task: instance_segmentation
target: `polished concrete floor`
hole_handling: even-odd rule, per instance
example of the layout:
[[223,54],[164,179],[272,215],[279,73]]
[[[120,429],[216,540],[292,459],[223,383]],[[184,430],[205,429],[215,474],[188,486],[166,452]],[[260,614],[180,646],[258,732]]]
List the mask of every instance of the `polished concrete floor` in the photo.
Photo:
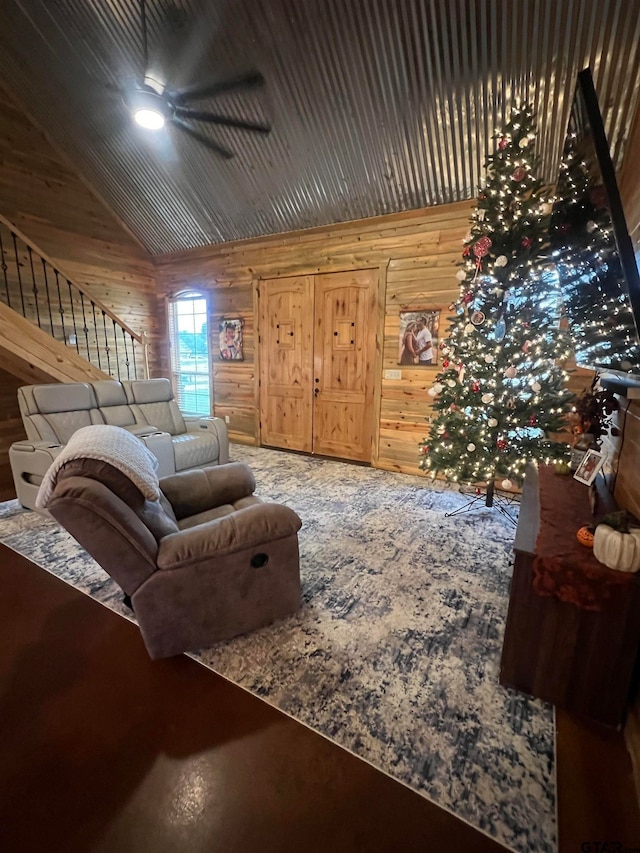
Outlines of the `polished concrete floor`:
[[[9,853],[99,851],[118,853],[200,851],[297,853],[375,851],[498,852],[502,847],[382,773],[184,656],[154,663],[147,656],[136,627],[0,545],[0,851]],[[583,842],[607,839],[640,848],[640,825],[629,760],[619,733],[589,727],[561,715],[559,735],[560,853],[584,849]]]

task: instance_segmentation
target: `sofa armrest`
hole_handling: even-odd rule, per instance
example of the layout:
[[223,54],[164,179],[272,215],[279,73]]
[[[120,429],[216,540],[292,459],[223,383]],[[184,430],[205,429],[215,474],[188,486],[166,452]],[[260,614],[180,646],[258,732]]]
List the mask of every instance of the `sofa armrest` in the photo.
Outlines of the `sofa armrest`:
[[64,445],[46,441],[31,441],[27,440],[13,443],[9,450],[9,458],[18,500],[23,507],[35,510],[35,504],[39,487],[48,469],[55,459],[63,449]]
[[153,454],[158,461],[158,466],[157,473],[159,478],[169,476],[175,474],[175,460],[171,435],[165,432],[156,432],[150,435],[139,435],[138,437]]
[[218,464],[222,465],[229,462],[229,445],[227,428],[225,423],[221,418],[215,417],[197,417],[183,416],[187,432],[198,432],[202,430],[214,433],[218,437],[219,451]]
[[157,427],[151,425],[141,424],[133,424],[128,426],[123,427],[125,430],[137,437],[142,437],[161,432]]
[[61,452],[64,446],[63,444],[49,441],[37,441],[24,440],[12,443],[11,447],[15,452],[33,453],[37,451],[46,451],[47,455],[53,459]]
[[177,519],[182,519],[224,504],[231,504],[254,493],[256,483],[254,476],[250,468],[243,463],[236,462],[223,465],[185,471],[160,480],[160,488],[171,504]]
[[164,570],[177,569],[208,561],[227,554],[260,546],[295,534],[301,528],[301,520],[294,511],[283,505],[270,503],[247,507],[231,514],[164,537],[160,541],[157,559],[158,568]]

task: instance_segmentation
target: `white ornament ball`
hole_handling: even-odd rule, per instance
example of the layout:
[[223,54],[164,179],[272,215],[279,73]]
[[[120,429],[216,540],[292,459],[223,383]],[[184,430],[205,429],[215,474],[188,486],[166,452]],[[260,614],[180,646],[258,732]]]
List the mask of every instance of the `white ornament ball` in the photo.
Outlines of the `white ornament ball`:
[[471,443],[470,442],[467,446],[467,450],[470,452],[471,452],[475,451],[476,447],[475,444]]
[[531,385],[532,390],[537,393],[541,390],[541,385],[538,381],[534,381]]
[[440,394],[442,391],[444,387],[441,383],[438,382],[434,384],[433,388],[436,394]]
[[484,359],[487,364],[489,364],[493,363],[494,359],[494,356],[490,354],[486,354],[488,355],[485,355]]
[[508,262],[507,256],[501,255],[496,258],[494,265],[496,267],[505,267]]
[[455,380],[451,379],[449,379],[446,384],[451,388],[455,387],[456,383]]
[[504,479],[501,484],[502,488],[506,490],[507,490],[511,489],[513,485],[512,481],[508,479]]
[[438,392],[436,391],[435,387],[431,387],[427,392],[429,396],[434,397],[435,397]]
[[470,334],[475,330],[475,326],[473,324],[469,323],[464,327],[464,331],[465,335],[469,335]]
[[586,225],[586,229],[588,233],[593,233],[597,228],[597,224],[593,221],[588,221]]
[[444,434],[445,430],[445,426],[442,424],[436,428],[436,430],[437,434],[441,435]]
[[498,420],[494,418],[490,418],[488,421],[488,425],[491,427],[496,427],[498,424]]
[[466,278],[466,272],[463,270],[459,270],[456,274],[456,276],[457,280],[461,282],[465,280]]
[[506,369],[505,374],[508,378],[514,378],[517,374],[517,369],[513,364]]
[[481,400],[483,403],[488,404],[492,402],[494,398],[494,397],[493,393],[486,393],[482,395]]
[[529,140],[526,136],[521,139],[520,140],[518,144],[521,149],[522,149],[526,148],[529,144]]

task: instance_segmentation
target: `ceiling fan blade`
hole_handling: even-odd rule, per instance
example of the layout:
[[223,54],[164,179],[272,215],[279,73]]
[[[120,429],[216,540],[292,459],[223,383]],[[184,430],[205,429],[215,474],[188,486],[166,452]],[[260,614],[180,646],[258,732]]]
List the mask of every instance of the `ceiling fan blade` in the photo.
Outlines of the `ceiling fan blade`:
[[215,83],[204,84],[201,86],[194,86],[185,88],[174,93],[173,97],[175,104],[184,104],[188,102],[207,98],[211,98],[223,93],[237,89],[246,89],[255,87],[264,83],[264,77],[258,72],[252,72]]
[[173,117],[172,124],[208,148],[226,159],[230,159],[234,157],[233,152],[212,140],[193,128],[178,117]]
[[246,121],[227,116],[180,107],[176,107],[176,115],[181,118],[188,119],[230,127],[267,134],[271,130],[270,126]]

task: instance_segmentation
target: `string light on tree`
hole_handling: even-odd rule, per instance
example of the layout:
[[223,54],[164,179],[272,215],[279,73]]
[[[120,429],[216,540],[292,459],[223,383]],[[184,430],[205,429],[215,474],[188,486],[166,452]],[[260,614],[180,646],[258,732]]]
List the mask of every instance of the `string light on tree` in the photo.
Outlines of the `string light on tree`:
[[468,234],[463,239],[462,261],[456,276],[460,286],[459,298],[452,306],[448,337],[441,342],[443,361],[430,392],[435,412],[429,436],[421,443],[420,468],[434,474],[439,473],[456,482],[497,484],[499,488],[512,489],[522,481],[528,459],[543,461],[568,458],[568,444],[554,441],[552,434],[562,432],[571,395],[566,389],[567,375],[561,364],[570,353],[567,331],[560,327],[561,301],[557,276],[542,255],[548,240],[548,220],[552,201],[535,175],[537,161],[533,155],[535,130],[530,106],[514,108],[507,126],[497,136],[497,150],[487,158],[486,182],[480,191]]

